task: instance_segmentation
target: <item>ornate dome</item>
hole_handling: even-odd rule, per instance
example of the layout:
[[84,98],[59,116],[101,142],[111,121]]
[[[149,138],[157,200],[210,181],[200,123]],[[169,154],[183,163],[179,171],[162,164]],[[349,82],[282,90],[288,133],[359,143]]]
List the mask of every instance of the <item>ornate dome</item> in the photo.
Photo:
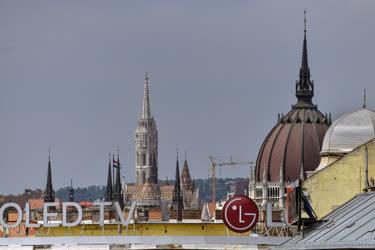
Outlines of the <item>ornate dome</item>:
[[353,112],[345,114],[335,121],[328,130],[324,138],[322,148],[321,155],[341,155],[350,152],[357,147],[370,140],[375,138],[375,111],[364,108],[363,109]]
[[285,181],[293,181],[301,177],[301,172],[303,172],[302,178],[305,178],[305,171],[314,171],[319,164],[321,147],[325,133],[331,124],[330,118],[322,114],[312,102],[312,98],[314,94],[314,83],[310,78],[310,70],[308,66],[306,33],[305,29],[303,45],[302,63],[299,74],[299,79],[296,83],[295,89],[298,102],[294,105],[287,115],[279,117],[278,122],[269,133],[261,146],[257,159],[255,171],[255,181],[260,182],[264,181],[279,182],[281,177]]

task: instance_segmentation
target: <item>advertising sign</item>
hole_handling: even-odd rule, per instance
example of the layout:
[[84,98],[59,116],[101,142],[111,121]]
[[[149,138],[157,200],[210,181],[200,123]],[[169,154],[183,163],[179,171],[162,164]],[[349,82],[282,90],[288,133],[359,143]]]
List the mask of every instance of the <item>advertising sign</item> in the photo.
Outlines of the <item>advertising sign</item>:
[[225,204],[222,211],[222,217],[225,225],[231,230],[238,233],[242,233],[247,232],[254,228],[258,222],[259,214],[258,208],[255,202],[251,198],[244,196],[238,195],[229,199]]

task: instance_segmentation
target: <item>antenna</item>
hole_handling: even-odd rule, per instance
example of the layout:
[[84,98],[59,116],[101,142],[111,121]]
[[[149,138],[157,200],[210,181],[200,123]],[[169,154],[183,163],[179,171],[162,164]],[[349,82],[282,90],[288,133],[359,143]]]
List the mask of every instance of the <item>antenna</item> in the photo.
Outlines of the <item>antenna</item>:
[[365,109],[367,105],[367,104],[366,101],[367,103],[366,96],[366,88],[364,88],[363,97],[363,109]]

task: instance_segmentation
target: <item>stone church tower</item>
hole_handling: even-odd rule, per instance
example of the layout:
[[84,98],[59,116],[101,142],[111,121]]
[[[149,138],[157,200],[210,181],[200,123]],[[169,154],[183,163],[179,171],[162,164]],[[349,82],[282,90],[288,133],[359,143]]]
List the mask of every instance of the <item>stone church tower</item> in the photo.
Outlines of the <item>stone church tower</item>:
[[155,120],[151,113],[150,102],[149,88],[148,83],[149,78],[146,72],[145,77],[144,88],[143,107],[140,119],[138,121],[135,133],[136,173],[136,185],[142,185],[146,183],[157,184],[158,180],[158,133]]
[[[168,220],[170,209],[172,205],[174,195],[175,185],[166,183],[158,183],[158,131],[156,126],[156,122],[151,112],[150,104],[149,83],[149,78],[146,72],[144,86],[143,107],[137,125],[135,132],[135,183],[130,183],[124,186],[123,194],[124,192],[125,205],[129,207],[136,200],[137,208],[141,208],[144,217],[139,217],[140,220],[146,219],[148,209],[161,209],[163,220]],[[198,189],[195,189],[193,184],[190,178],[190,174],[186,162],[185,171],[182,178],[182,185],[177,185],[180,190],[181,201],[184,202],[183,206],[187,208],[195,208],[198,204]],[[183,199],[186,194],[187,199]],[[111,177],[108,177],[109,183]],[[184,192],[184,187],[187,187]]]

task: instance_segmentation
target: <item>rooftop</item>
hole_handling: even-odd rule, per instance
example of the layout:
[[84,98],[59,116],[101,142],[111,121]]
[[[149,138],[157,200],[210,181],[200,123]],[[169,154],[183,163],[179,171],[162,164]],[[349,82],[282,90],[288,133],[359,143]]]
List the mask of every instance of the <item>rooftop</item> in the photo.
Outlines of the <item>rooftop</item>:
[[330,213],[322,219],[323,222],[317,224],[303,235],[296,236],[280,246],[272,249],[356,249],[375,249],[375,192],[370,192],[368,193],[363,193],[356,196]]

